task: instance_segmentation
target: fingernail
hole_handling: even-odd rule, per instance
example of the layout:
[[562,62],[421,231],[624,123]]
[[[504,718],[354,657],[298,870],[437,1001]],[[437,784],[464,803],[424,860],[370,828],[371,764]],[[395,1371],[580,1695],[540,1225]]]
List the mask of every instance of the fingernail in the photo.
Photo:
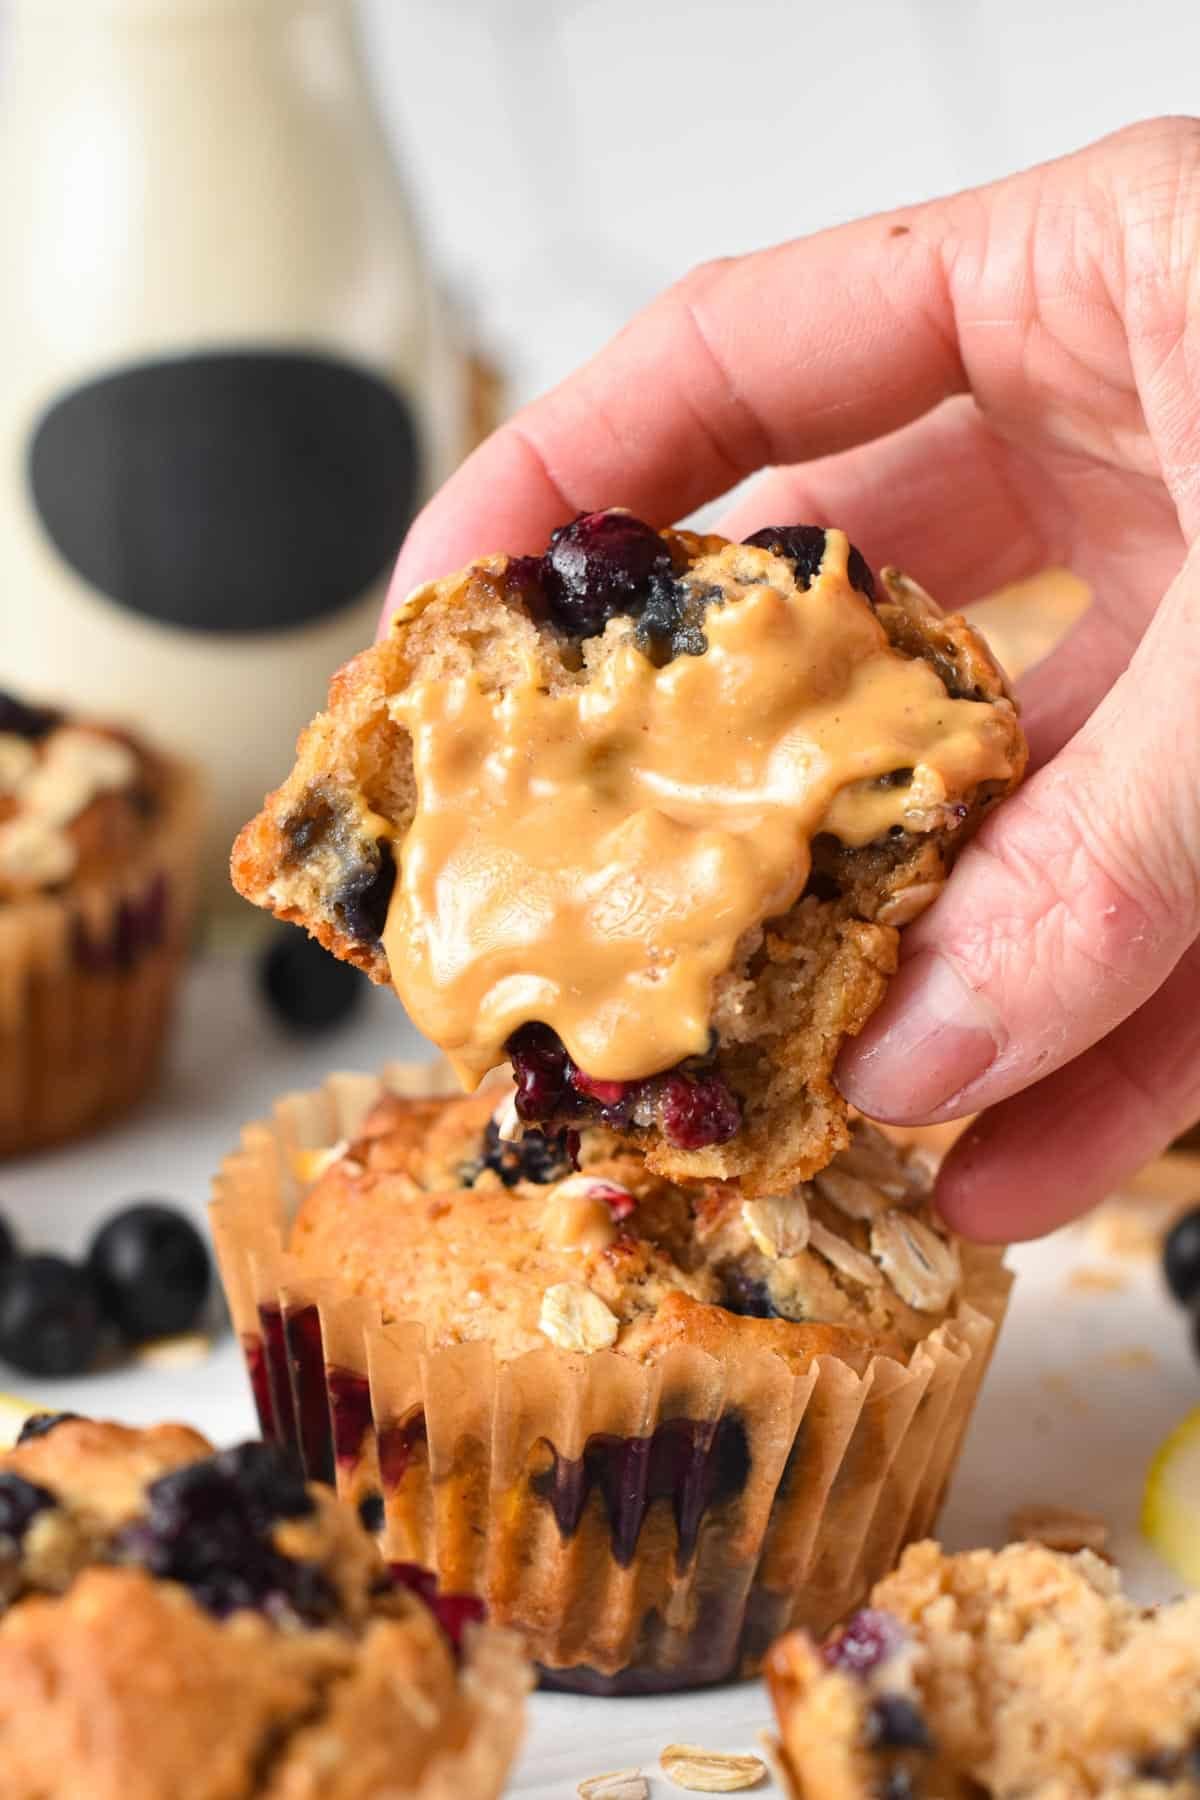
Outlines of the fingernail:
[[1004,1036],[1001,1020],[989,1002],[970,988],[951,963],[932,950],[922,950],[901,967],[882,1006],[858,1039],[846,1048],[839,1062],[836,1081],[845,1097],[867,1115],[898,1124],[928,1121],[986,1072],[1002,1047]]

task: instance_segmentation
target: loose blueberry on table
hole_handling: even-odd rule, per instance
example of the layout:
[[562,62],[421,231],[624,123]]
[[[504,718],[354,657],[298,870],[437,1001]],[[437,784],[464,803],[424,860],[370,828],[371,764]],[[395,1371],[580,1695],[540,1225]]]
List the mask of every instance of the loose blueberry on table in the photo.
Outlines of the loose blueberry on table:
[[107,1343],[137,1344],[195,1329],[205,1312],[211,1287],[211,1262],[203,1237],[182,1213],[160,1202],[142,1201],[123,1209],[101,1226],[79,1265],[58,1254],[20,1252],[6,1223],[0,1219],[0,1359],[34,1376],[63,1377],[85,1373]]
[[1185,1213],[1174,1223],[1165,1240],[1162,1255],[1164,1276],[1171,1295],[1190,1315],[1193,1339],[1200,1354],[1200,1205]]

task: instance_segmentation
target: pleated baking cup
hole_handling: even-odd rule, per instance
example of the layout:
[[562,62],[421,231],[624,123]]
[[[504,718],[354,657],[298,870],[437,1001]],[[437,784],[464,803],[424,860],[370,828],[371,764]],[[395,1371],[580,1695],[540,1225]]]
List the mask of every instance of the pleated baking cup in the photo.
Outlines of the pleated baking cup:
[[[402,1774],[397,1777],[396,1796],[411,1794],[414,1800],[494,1800],[502,1793],[525,1731],[525,1696],[533,1682],[519,1640],[511,1633],[483,1627],[468,1634],[455,1700],[445,1717],[433,1724],[421,1771],[410,1788],[405,1786]],[[408,1700],[422,1727],[430,1703],[418,1692]],[[404,1703],[403,1689],[396,1698]]]
[[162,809],[143,845],[105,880],[74,884],[56,893],[0,904],[0,1155],[11,1155],[61,1141],[95,1127],[140,1099],[154,1078],[186,953],[195,906],[197,862],[203,818],[203,787],[198,775],[181,763],[168,763]]
[[661,1692],[754,1673],[770,1641],[793,1625],[821,1633],[857,1604],[909,1541],[929,1533],[939,1510],[1006,1305],[1011,1282],[999,1249],[963,1246],[964,1283],[954,1313],[917,1346],[906,1365],[880,1354],[862,1368],[823,1354],[797,1375],[775,1353],[756,1349],[721,1358],[684,1344],[646,1365],[612,1351],[576,1355],[548,1347],[502,1362],[485,1342],[430,1348],[419,1324],[384,1321],[377,1306],[300,1267],[284,1246],[315,1152],[352,1138],[381,1091],[430,1094],[448,1087],[443,1070],[397,1065],[378,1078],[335,1075],[319,1091],[282,1098],[270,1119],[251,1124],[217,1176],[211,1218],[224,1280],[265,1436],[294,1445],[311,1476],[332,1480],[382,1532],[385,1555],[433,1569],[443,1590],[482,1596],[492,1620],[522,1632],[547,1684],[591,1692]]

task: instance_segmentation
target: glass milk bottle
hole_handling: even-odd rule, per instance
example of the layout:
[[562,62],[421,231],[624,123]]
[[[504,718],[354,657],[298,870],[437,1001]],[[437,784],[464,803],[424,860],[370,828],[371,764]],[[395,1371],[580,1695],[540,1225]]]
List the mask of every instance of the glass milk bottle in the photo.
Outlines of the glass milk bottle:
[[370,640],[390,563],[416,504],[455,459],[460,410],[455,360],[441,336],[431,286],[360,61],[349,0],[11,0],[0,104],[0,234],[6,273],[0,288],[0,683],[119,715],[209,766],[215,791],[210,891],[223,890],[222,866],[235,830],[286,770],[297,728],[320,703],[332,668]]

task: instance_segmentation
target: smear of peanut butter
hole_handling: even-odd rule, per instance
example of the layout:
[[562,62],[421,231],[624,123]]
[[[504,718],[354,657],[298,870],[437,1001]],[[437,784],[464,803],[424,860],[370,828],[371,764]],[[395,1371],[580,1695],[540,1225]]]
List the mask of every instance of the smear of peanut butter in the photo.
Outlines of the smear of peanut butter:
[[[893,651],[868,602],[847,581],[847,539],[831,530],[821,571],[807,591],[797,588],[789,562],[763,549],[732,544],[695,562],[685,579],[702,593],[724,596],[705,616],[708,651],[655,667],[638,648],[627,620],[608,626],[619,640],[591,671],[549,693],[533,666],[502,691],[488,691],[475,675],[414,683],[391,703],[392,716],[411,733],[418,798],[383,939],[396,987],[416,1025],[445,1051],[469,1087],[504,1058],[504,1042],[521,1023],[540,1019],[556,1031],[578,1065],[597,1078],[627,1081],[660,1071],[707,1049],[713,988],[744,932],[789,909],[805,888],[813,836],[828,831],[849,845],[865,845],[895,826],[928,830],[943,818],[942,806],[981,782],[1010,776],[1010,722],[990,703],[950,699],[931,666]],[[910,768],[909,785],[881,785],[880,779]]]

